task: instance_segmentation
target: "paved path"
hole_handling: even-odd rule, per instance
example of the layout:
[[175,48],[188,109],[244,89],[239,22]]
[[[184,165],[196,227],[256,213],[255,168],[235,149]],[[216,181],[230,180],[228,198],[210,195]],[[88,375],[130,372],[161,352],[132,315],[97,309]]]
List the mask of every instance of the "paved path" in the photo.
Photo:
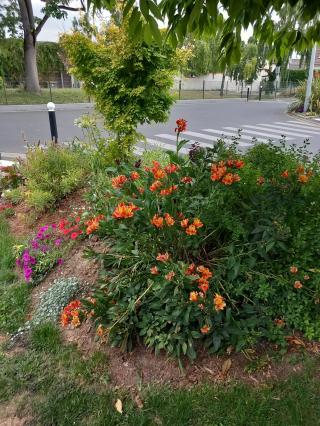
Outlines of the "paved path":
[[[267,143],[268,139],[278,140],[284,135],[289,144],[294,143],[300,145],[306,137],[310,140],[310,149],[316,153],[320,148],[320,124],[314,121],[310,122],[295,119],[286,114],[288,101],[246,101],[242,99],[234,99],[230,100],[213,100],[179,101],[173,106],[168,123],[145,125],[138,128],[146,137],[146,143],[140,143],[137,151],[158,146],[167,149],[175,149],[175,119],[184,117],[188,122],[188,128],[183,137],[190,139],[190,145],[193,141],[197,141],[203,146],[210,146],[223,135],[230,143],[240,128],[242,136],[239,145],[243,150],[251,146],[255,143],[252,138],[262,143]],[[46,106],[2,106],[0,110],[0,152],[23,153],[27,143],[46,142],[49,138],[49,127]],[[74,137],[81,137],[81,130],[74,126],[74,119],[81,115],[92,111],[92,104],[77,104],[75,105],[57,105],[57,121],[60,141],[70,142]],[[188,149],[187,145],[184,152]]]

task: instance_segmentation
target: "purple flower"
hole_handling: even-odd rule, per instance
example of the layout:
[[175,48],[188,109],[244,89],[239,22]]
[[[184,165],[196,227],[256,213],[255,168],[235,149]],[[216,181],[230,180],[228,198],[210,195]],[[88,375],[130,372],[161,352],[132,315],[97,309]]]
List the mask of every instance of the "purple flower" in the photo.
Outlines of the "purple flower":
[[32,269],[29,267],[25,267],[24,270],[24,275],[26,282],[29,282],[31,279],[32,273]]
[[57,227],[57,225],[55,224],[53,224],[51,225],[52,229],[56,229]]
[[48,247],[45,245],[44,244],[41,248],[41,251],[44,253],[48,252]]
[[36,264],[36,258],[32,256],[30,256],[29,261],[30,264],[32,265]]
[[32,240],[31,245],[32,248],[36,250],[39,249],[40,245],[39,244],[36,240]]
[[59,266],[63,264],[64,262],[65,261],[61,258],[59,258],[58,260],[57,258],[57,263]]
[[44,232],[48,230],[49,226],[48,225],[44,225],[46,226],[41,227],[39,232],[43,233]]
[[30,255],[28,250],[25,250],[22,255],[22,258],[25,263],[28,262],[29,262],[30,256]]
[[49,239],[50,238],[50,234],[46,234],[44,237],[45,239]]
[[23,266],[22,265],[21,260],[19,257],[17,260],[16,258],[16,265],[19,267]]
[[56,239],[54,243],[56,247],[57,246],[61,246],[60,245],[62,241],[61,239]]

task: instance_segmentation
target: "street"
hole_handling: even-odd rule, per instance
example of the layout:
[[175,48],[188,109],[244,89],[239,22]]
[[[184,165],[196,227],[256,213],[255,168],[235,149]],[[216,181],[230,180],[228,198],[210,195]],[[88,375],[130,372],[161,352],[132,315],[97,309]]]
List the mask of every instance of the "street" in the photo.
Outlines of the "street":
[[[139,126],[138,130],[146,137],[146,143],[140,143],[137,148],[138,152],[143,149],[158,146],[167,149],[174,149],[175,141],[175,122],[177,118],[185,118],[188,122],[188,128],[183,136],[192,142],[197,140],[203,146],[212,146],[213,142],[220,138],[222,134],[230,141],[237,133],[238,129],[242,129],[242,136],[239,144],[240,148],[245,149],[253,145],[252,138],[256,138],[257,142],[266,143],[269,139],[278,140],[284,134],[289,144],[301,144],[305,138],[309,139],[311,152],[317,152],[320,147],[320,123],[313,120],[309,122],[296,119],[286,113],[289,101],[251,101],[247,102],[243,99],[227,99],[225,100],[207,100],[179,101],[173,106],[169,119],[166,123]],[[50,134],[47,109],[45,105],[21,106],[0,106],[0,150],[4,158],[6,153],[25,153],[27,144],[39,143],[43,144],[50,140]],[[82,138],[82,131],[74,125],[74,120],[80,116],[93,111],[92,104],[65,104],[56,106],[57,123],[60,142],[70,142],[76,137]]]

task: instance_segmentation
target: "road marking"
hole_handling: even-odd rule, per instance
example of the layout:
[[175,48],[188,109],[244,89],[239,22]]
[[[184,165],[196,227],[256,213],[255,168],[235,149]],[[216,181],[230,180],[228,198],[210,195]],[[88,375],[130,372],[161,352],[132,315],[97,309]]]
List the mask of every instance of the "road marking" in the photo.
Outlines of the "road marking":
[[[250,130],[246,130],[244,129],[242,130],[246,132],[244,133],[251,133],[251,134],[264,136],[270,139],[278,139],[279,137],[280,136],[271,133],[269,134],[263,133],[265,132],[259,132]],[[236,131],[239,129],[232,127],[225,127],[223,128]],[[288,137],[287,140],[292,140],[293,138]]]
[[[220,139],[222,139],[221,135],[220,137],[212,138],[214,137],[210,136],[200,133],[196,132],[187,131],[183,133],[185,134],[189,134],[192,136],[198,137],[204,139],[210,140],[212,141],[212,145],[211,148],[213,146],[214,142],[216,142]],[[226,132],[219,131],[214,129],[203,129],[201,130],[213,133],[216,133],[220,135],[224,134],[227,135]],[[238,144],[240,146],[252,146],[252,144],[250,144],[243,142],[239,141]],[[226,143],[230,143],[230,141],[225,141]],[[230,134],[228,134],[232,136],[234,135]],[[200,146],[201,144],[203,142],[200,142]],[[247,138],[250,139],[251,141],[251,138]]]
[[309,131],[310,128],[313,131],[317,131],[318,129],[320,134],[320,127],[318,128],[314,126],[309,125],[297,124],[292,124],[288,122],[284,123],[280,122],[276,122],[274,123],[279,124],[287,126],[293,129],[298,128],[303,129],[307,129]]
[[[238,133],[233,133],[227,132],[220,130],[219,131],[214,129],[201,129],[204,131],[212,133],[216,133],[220,135],[220,138],[223,138],[223,136],[238,137]],[[244,135],[241,134],[241,139],[249,140],[253,142],[252,143],[248,143],[239,141],[238,144],[241,146],[251,146],[254,144],[253,139],[253,137],[251,137]],[[262,143],[267,143],[268,141],[264,139],[257,139],[255,138],[257,142]]]
[[302,126],[311,127],[315,129],[320,129],[318,128],[320,127],[315,124],[307,122],[304,123],[306,124],[302,124],[302,121],[290,120],[289,120],[285,123],[293,123],[293,125],[297,125]]
[[[301,134],[288,131],[279,128],[277,129],[273,128],[272,125],[266,125],[266,127],[263,126],[265,125],[252,126],[254,125],[243,125],[244,128],[250,128],[258,130],[267,131],[272,131],[273,133],[277,133],[281,136],[284,135],[284,136],[289,135],[287,136],[304,137]],[[309,138],[310,137],[309,135],[305,135],[305,138]],[[270,129],[267,127],[271,127]]]
[[289,127],[284,125],[278,125],[274,124],[270,125],[271,124],[266,124],[260,123],[259,125],[267,127],[273,128],[273,127],[285,130],[293,131],[301,133],[303,133],[303,135],[299,135],[300,137],[305,136],[305,132],[307,132],[311,134],[315,134],[319,135],[319,132],[310,131],[310,128],[301,128],[301,129],[293,127]]
[[[146,139],[147,144],[151,145],[152,146],[156,146],[163,149],[168,150],[174,151],[176,150],[176,146],[172,144],[169,144],[161,142],[160,141],[149,138]],[[184,148],[182,148],[179,153],[188,154],[189,150]]]
[[[166,134],[157,134],[154,136],[158,137],[171,140],[176,142],[176,137],[172,135]],[[211,143],[202,142],[198,142],[199,143],[201,147],[206,147],[213,148],[215,140],[211,139],[214,141],[210,144]],[[196,140],[188,139],[188,143],[185,145],[188,146],[190,149],[192,144],[197,143],[197,141]]]

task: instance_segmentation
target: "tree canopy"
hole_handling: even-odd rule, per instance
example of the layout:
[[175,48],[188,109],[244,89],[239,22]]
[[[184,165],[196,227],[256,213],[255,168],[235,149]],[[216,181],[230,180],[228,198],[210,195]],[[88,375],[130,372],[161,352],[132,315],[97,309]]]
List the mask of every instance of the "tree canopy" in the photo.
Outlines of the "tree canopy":
[[[226,63],[239,61],[241,54],[241,30],[252,26],[254,37],[260,41],[273,47],[279,58],[294,47],[298,50],[303,50],[320,39],[320,22],[319,18],[320,8],[320,2],[313,0],[223,0],[182,0],[163,0],[159,2],[155,0],[139,0],[138,4],[133,0],[123,0],[123,12],[125,16],[130,14],[129,24],[131,35],[136,38],[143,37],[147,42],[151,37],[161,42],[161,37],[159,28],[160,22],[165,22],[167,26],[167,36],[175,46],[181,43],[187,34],[201,35],[221,33],[220,52]],[[112,10],[115,5],[115,0],[88,0],[88,5],[98,9],[104,9]],[[280,16],[291,16],[284,25],[278,26]]]

